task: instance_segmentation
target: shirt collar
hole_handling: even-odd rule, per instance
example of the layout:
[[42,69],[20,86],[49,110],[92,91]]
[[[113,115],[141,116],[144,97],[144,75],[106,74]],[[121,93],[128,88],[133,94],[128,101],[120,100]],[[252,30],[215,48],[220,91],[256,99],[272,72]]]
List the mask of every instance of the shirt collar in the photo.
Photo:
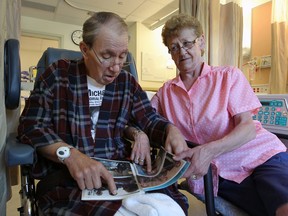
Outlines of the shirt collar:
[[[202,69],[201,74],[198,78],[201,78],[207,74],[211,71],[211,66],[204,62],[203,65]],[[179,73],[172,81],[172,83],[177,85],[179,86],[183,85],[183,83],[181,79]]]
[[211,71],[211,66],[206,63],[204,63],[200,77],[204,76]]

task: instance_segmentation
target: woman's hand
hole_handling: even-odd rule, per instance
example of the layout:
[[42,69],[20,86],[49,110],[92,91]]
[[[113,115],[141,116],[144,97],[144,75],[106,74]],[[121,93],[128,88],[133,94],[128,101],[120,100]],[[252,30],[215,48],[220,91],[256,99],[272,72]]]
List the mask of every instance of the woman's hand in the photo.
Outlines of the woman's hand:
[[256,134],[256,130],[255,126],[251,117],[251,113],[248,111],[236,115],[233,117],[235,126],[233,130],[228,134],[220,139],[204,144],[198,146],[178,154],[175,156],[175,160],[188,159],[191,163],[189,168],[183,177],[187,177],[192,176],[193,179],[197,179],[201,177],[207,173],[209,168],[209,164],[211,163],[213,159],[223,154],[228,153],[240,147],[255,138]]
[[182,177],[186,178],[191,177],[195,180],[200,178],[207,174],[210,164],[211,163],[213,159],[213,155],[209,152],[204,143],[204,145],[200,145],[196,147],[187,149],[187,150],[180,153],[174,156],[174,159],[178,161],[182,159],[184,159],[190,162],[191,163],[188,169],[184,175]]
[[176,154],[177,154],[184,151],[188,149],[188,147],[183,135],[177,127],[171,124],[169,124],[166,129],[166,134],[167,134],[165,142],[165,149],[169,152]]

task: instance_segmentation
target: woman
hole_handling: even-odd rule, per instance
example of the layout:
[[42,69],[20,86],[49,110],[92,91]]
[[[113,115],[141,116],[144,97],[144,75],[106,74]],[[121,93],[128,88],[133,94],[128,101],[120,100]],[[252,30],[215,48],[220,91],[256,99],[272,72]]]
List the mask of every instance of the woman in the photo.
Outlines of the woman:
[[215,193],[234,203],[252,215],[288,215],[288,156],[285,145],[274,135],[263,128],[259,121],[253,121],[251,117],[261,105],[242,72],[237,67],[221,66],[214,67],[204,63],[203,56],[205,45],[205,39],[200,22],[195,18],[188,15],[179,14],[169,19],[164,26],[162,32],[163,42],[168,49],[179,71],[179,75],[164,84],[152,99],[152,105],[159,113],[177,126],[181,131],[187,140],[201,144],[199,146],[176,155],[175,160],[187,158],[192,164],[184,176],[188,178],[189,187],[196,193],[203,193],[203,182],[201,178],[207,173],[208,167],[212,163],[214,179]]

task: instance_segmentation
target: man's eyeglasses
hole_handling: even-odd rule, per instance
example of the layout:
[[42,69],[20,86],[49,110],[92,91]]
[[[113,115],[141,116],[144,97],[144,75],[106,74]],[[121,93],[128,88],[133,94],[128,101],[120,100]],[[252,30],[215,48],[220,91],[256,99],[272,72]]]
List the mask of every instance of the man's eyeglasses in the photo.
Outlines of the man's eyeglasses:
[[192,48],[193,48],[193,47],[195,44],[198,38],[194,39],[196,40],[190,41],[186,41],[182,42],[182,46],[177,45],[173,45],[169,48],[168,52],[171,54],[176,54],[180,52],[181,48],[182,48],[186,51]]
[[115,65],[119,65],[121,67],[125,67],[129,65],[130,63],[131,62],[126,62],[127,56],[129,54],[125,54],[127,55],[117,63],[116,62],[116,57],[112,57],[106,58],[104,59],[99,57],[93,47],[92,49],[94,53],[94,54],[99,62],[101,64],[105,67],[111,67]]

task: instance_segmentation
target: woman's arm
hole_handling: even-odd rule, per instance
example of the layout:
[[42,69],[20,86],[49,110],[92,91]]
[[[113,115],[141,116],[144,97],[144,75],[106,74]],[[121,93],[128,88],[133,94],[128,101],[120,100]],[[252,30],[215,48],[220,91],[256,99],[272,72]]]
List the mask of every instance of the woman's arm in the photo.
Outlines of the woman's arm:
[[240,147],[244,144],[250,141],[256,137],[256,130],[255,125],[252,119],[250,111],[246,112],[244,112],[236,115],[233,117],[234,121],[235,127],[232,131],[221,139],[209,143],[205,146],[209,152],[213,155],[213,159],[220,155],[231,151]]
[[207,173],[209,166],[213,159],[223,154],[231,151],[240,147],[246,143],[250,141],[256,137],[256,129],[253,121],[251,115],[250,110],[236,115],[233,117],[234,119],[235,128],[228,134],[222,138],[196,147],[183,152],[179,154],[174,158],[177,160],[184,159],[184,158],[188,159],[191,163],[191,165],[183,177],[188,177],[192,175],[196,175],[198,179],[203,176]]

